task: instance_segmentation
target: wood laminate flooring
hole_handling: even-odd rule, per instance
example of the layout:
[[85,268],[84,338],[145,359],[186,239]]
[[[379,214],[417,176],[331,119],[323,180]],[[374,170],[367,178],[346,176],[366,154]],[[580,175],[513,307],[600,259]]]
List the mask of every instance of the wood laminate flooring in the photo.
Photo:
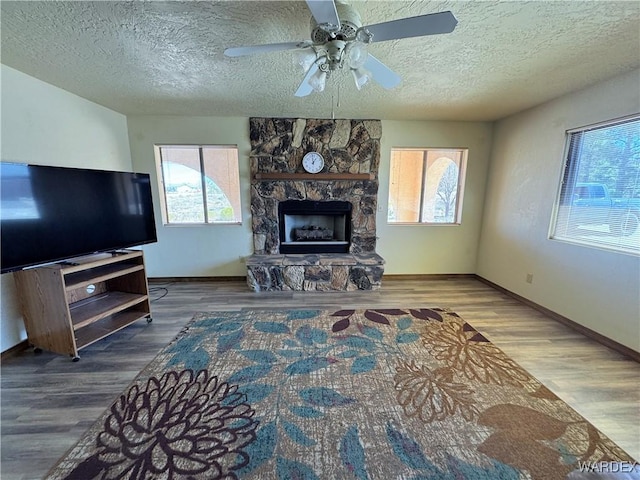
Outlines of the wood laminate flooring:
[[164,284],[151,281],[152,297],[157,298],[167,289],[166,295],[152,302],[153,322],[140,321],[82,350],[80,362],[71,362],[70,358],[48,353],[35,354],[30,349],[4,361],[1,370],[1,452],[0,475],[3,480],[41,479],[125,388],[134,378],[197,312],[204,311],[264,308],[273,309],[290,308],[445,307],[453,309],[544,384],[635,458],[640,460],[640,364],[576,332],[473,277],[453,276],[449,278],[415,280],[399,279],[384,280],[381,290],[370,292],[290,292],[252,293],[244,282],[179,282]]

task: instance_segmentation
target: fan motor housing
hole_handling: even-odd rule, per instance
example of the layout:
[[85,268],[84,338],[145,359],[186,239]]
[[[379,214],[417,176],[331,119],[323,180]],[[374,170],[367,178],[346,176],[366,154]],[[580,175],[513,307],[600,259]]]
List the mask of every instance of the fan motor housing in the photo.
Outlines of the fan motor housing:
[[336,8],[340,22],[340,29],[332,33],[328,32],[319,26],[313,17],[311,19],[311,41],[315,44],[323,44],[332,40],[343,40],[345,41],[354,37],[357,31],[362,25],[360,15],[350,5],[336,2]]

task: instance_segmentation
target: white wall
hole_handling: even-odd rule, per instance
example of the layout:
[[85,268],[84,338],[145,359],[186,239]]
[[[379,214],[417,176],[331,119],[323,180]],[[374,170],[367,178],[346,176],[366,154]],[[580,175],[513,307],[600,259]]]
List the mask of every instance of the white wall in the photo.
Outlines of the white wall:
[[[1,80],[0,128],[1,134],[1,160],[15,162],[112,170],[131,170],[131,160],[127,132],[126,117],[3,65],[0,70]],[[4,351],[26,338],[23,322],[20,314],[12,274],[4,274],[0,279],[1,294],[0,341],[0,351]]]
[[[497,122],[494,132],[493,149],[478,258],[478,274],[487,279],[633,349],[640,351],[640,257],[562,243],[548,238],[551,217],[562,168],[566,130],[640,112],[640,69],[580,91],[572,93],[532,109]],[[533,284],[525,283],[527,273],[533,273]]]
[[[247,274],[243,258],[253,253],[251,228],[249,162],[250,147],[248,118],[226,117],[130,116],[128,120],[132,159],[134,170],[151,173],[158,239],[158,243],[143,246],[148,277],[243,276]],[[158,182],[154,154],[154,144],[204,144],[237,145],[240,168],[242,225],[163,226],[162,222]]]
[[[378,252],[386,261],[385,274],[475,273],[476,261],[492,136],[492,124],[480,122],[382,121],[381,160],[379,176],[380,184],[378,198],[379,206],[377,218]],[[469,148],[461,225],[436,226],[414,225],[391,225],[387,223],[390,165],[390,152],[393,147]]]

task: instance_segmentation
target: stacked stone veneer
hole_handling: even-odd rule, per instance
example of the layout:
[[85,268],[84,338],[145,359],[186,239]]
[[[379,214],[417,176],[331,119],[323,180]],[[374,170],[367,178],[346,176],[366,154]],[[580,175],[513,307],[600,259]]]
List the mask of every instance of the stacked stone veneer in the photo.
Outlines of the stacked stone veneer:
[[254,255],[247,259],[247,281],[249,286],[256,291],[302,290],[307,291],[341,291],[370,290],[379,288],[384,268],[384,261],[378,254],[327,254],[318,254]]
[[[373,289],[379,286],[384,261],[375,254],[376,240],[376,219],[381,128],[380,120],[337,120],[315,119],[250,118],[251,207],[254,250],[255,256],[247,262],[249,286],[255,290],[312,290],[316,289],[343,290],[351,289],[349,278],[356,280],[350,283],[360,289]],[[323,269],[319,269],[304,256],[286,255],[287,266],[297,266],[296,272],[302,272],[303,281],[283,282],[284,274],[283,256],[279,254],[280,239],[278,220],[278,203],[285,200],[342,200],[352,203],[351,243],[349,254],[322,254]],[[359,173],[371,174],[369,180],[261,180],[256,178],[257,173],[303,173],[302,158],[309,151],[321,152],[325,160],[324,173],[354,174]],[[319,280],[311,280],[321,270],[323,288],[316,288]],[[276,256],[266,261],[264,255]],[[340,275],[340,279],[333,280],[334,275]],[[344,275],[348,280],[342,282]],[[366,281],[361,278],[364,273]]]

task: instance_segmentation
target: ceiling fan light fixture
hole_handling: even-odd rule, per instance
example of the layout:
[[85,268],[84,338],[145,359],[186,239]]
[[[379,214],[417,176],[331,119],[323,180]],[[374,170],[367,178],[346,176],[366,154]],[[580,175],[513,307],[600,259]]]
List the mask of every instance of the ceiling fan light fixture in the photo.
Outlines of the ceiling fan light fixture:
[[373,34],[366,29],[366,27],[362,27],[357,30],[355,37],[356,40],[365,44],[370,44],[373,40]]
[[309,84],[313,90],[319,93],[323,91],[325,87],[326,83],[327,76],[327,72],[320,68],[309,78]]
[[347,59],[349,67],[353,69],[358,69],[362,67],[367,59],[368,55],[366,44],[357,41],[348,44],[345,50],[345,55]]
[[363,68],[357,68],[355,69],[351,69],[352,74],[354,78],[355,84],[359,91],[369,80],[371,74]]
[[317,60],[317,54],[312,48],[308,48],[303,50],[298,51],[296,55],[296,63],[301,66],[304,72],[307,72],[310,68],[312,64]]

